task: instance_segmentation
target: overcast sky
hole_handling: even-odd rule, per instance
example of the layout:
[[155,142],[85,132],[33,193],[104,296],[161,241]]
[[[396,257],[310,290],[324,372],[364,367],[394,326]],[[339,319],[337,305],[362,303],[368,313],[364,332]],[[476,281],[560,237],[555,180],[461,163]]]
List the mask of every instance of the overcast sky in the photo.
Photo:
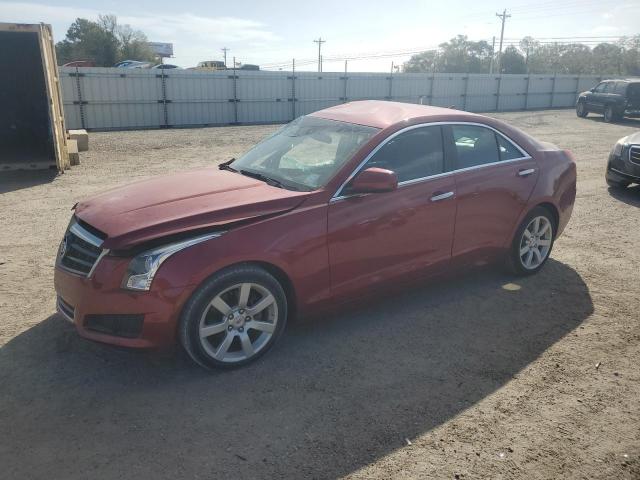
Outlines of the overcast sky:
[[[640,0],[567,0],[459,1],[396,0],[392,1],[352,0],[271,0],[267,1],[231,0],[43,0],[39,2],[8,2],[0,0],[0,21],[28,23],[46,22],[53,25],[56,40],[63,39],[70,24],[77,17],[95,19],[99,13],[116,14],[119,20],[145,32],[150,41],[174,43],[175,58],[169,62],[185,67],[195,65],[199,60],[222,59],[221,47],[230,47],[229,57],[236,56],[240,62],[264,65],[287,61],[296,57],[300,69],[315,70],[316,64],[301,65],[317,58],[317,45],[312,40],[321,36],[328,41],[323,45],[324,71],[341,71],[344,67],[344,60],[329,62],[329,58],[416,51],[433,47],[457,34],[465,34],[472,40],[488,39],[500,35],[500,21],[494,14],[506,7],[512,17],[506,20],[505,37],[510,41],[529,35],[537,38],[558,37],[597,37],[640,34]],[[349,71],[388,71],[392,62],[400,63],[408,58],[409,54],[349,60]]]

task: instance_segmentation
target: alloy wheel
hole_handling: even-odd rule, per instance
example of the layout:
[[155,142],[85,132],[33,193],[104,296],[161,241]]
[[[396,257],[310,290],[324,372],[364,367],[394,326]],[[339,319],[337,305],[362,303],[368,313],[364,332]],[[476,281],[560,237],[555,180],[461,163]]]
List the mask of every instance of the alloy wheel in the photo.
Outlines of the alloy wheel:
[[265,347],[276,330],[278,318],[278,307],[274,294],[265,287],[256,283],[240,283],[232,286],[216,295],[205,309],[201,317],[199,325],[199,335],[201,344],[206,353],[219,362],[232,363],[243,361],[252,358]]
[[613,112],[611,108],[612,107],[607,107],[604,114],[604,118],[605,122],[611,122],[613,119]]
[[549,219],[544,216],[538,216],[533,218],[524,230],[520,241],[519,252],[519,257],[523,267],[529,270],[533,270],[540,266],[546,259],[549,254],[553,237],[553,228]]

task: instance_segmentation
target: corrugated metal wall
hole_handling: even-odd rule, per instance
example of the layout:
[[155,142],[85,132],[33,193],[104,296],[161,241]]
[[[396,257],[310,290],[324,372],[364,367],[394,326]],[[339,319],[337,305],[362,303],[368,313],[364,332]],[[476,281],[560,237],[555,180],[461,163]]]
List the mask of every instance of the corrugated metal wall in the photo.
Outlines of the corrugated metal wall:
[[431,74],[333,73],[295,72],[295,78],[292,72],[232,71],[209,72],[190,70],[156,70],[101,68],[63,68],[61,74],[67,128],[108,129],[124,129],[236,124],[283,123],[299,116],[348,101],[367,99],[381,99],[458,108],[476,112],[568,107],[573,106],[578,93],[592,87],[601,79],[597,76],[545,75]]

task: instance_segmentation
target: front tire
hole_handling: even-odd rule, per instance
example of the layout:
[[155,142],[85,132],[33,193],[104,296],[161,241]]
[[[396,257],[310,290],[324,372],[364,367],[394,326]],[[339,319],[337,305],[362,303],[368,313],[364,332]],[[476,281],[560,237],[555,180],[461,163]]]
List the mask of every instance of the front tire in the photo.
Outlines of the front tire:
[[610,105],[605,108],[604,115],[604,121],[607,123],[612,123],[617,120],[618,117],[616,113],[611,105]]
[[550,255],[554,242],[556,225],[553,217],[549,210],[543,207],[536,207],[527,215],[518,228],[514,237],[508,257],[507,265],[512,273],[523,276],[535,274],[544,266]]
[[588,114],[589,113],[584,102],[579,102],[576,106],[576,115],[581,118],[585,118]]
[[287,298],[281,285],[269,272],[257,266],[248,264],[227,268],[205,281],[195,292],[184,307],[179,324],[179,335],[182,346],[194,361],[205,368],[233,368],[248,364],[266,353],[278,339],[285,327],[287,318]]

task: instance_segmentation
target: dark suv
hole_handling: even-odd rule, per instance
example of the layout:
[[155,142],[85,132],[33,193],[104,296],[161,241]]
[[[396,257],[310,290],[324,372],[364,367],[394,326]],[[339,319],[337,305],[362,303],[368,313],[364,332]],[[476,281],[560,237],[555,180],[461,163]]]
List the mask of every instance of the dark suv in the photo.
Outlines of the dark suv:
[[623,116],[632,117],[640,116],[640,79],[627,79],[623,80],[607,80],[603,81],[589,91],[581,93],[578,98],[576,105],[576,112],[579,117],[585,117],[590,113],[600,113],[604,115],[605,122],[612,122],[622,118]]

